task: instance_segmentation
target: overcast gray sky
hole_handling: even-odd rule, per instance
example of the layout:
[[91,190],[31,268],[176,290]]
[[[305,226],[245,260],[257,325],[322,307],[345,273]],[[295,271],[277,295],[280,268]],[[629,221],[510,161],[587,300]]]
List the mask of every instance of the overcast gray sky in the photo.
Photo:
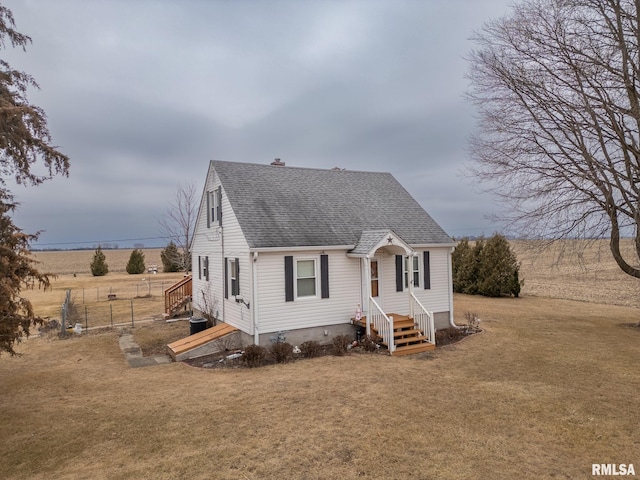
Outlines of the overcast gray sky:
[[194,181],[200,192],[210,159],[269,164],[276,156],[293,166],[391,172],[451,236],[490,234],[501,228],[485,218],[496,210],[495,200],[473,188],[458,174],[468,160],[466,141],[474,127],[474,108],[464,100],[468,64],[463,57],[474,47],[468,37],[486,21],[507,14],[511,0],[306,1],[104,0],[7,0],[2,3],[13,11],[18,30],[34,40],[25,53],[11,49],[0,52],[13,66],[34,76],[41,89],[30,94],[30,101],[46,110],[54,144],[71,159],[70,178],[57,177],[37,188],[13,187],[20,206],[14,221],[27,232],[44,230],[36,247],[67,248],[109,242],[125,247],[140,242],[148,246],[165,245],[158,223],[180,183]]

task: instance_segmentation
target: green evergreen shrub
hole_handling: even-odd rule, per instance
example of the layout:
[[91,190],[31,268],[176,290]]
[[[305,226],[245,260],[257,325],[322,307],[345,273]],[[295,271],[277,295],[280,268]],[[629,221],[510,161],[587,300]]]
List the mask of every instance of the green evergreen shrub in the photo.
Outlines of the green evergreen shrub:
[[495,234],[487,240],[483,238],[478,239],[472,248],[467,238],[461,240],[452,255],[452,270],[453,290],[458,293],[475,294],[492,297],[509,296],[519,297],[521,282],[519,278],[519,265],[515,254],[512,250],[507,239],[499,234]]
[[478,255],[478,260],[480,276],[478,280],[478,294],[491,297],[512,296],[518,297],[520,290],[520,285],[518,273],[519,267],[516,256],[512,251],[508,241],[504,236],[496,234],[487,240],[482,250]]
[[161,260],[163,264],[163,271],[167,273],[174,272],[178,272],[182,270],[182,266],[183,262],[182,255],[173,241],[172,241],[160,252]]
[[126,268],[127,273],[132,274],[140,274],[145,272],[145,262],[144,253],[138,249],[134,249],[131,254],[128,262]]
[[94,256],[90,265],[90,268],[93,276],[105,276],[108,272],[108,266],[106,262],[106,258],[99,245],[94,254]]
[[470,244],[467,238],[463,238],[458,244],[452,254],[452,270],[453,290],[458,293],[462,293],[473,294],[475,289],[477,273],[477,266],[474,248]]

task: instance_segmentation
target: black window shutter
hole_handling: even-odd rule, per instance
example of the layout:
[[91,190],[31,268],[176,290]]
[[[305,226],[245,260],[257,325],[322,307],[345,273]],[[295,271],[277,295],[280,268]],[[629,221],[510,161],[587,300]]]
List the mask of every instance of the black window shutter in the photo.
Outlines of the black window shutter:
[[226,256],[224,259],[224,298],[227,299],[229,298],[228,291],[228,286],[229,282],[228,277],[228,259]]
[[321,298],[329,298],[329,274],[328,259],[328,255],[324,254],[320,256],[320,262],[321,284]]
[[396,291],[399,292],[403,291],[404,282],[403,279],[404,275],[403,262],[403,255],[396,255],[395,263],[396,267]]
[[198,278],[201,279],[202,279],[202,275],[201,256],[198,256]]
[[239,270],[240,272],[239,263],[239,259],[235,257],[236,277],[235,288],[235,292],[231,292],[235,295],[239,295],[240,293],[240,279]]
[[217,220],[219,225],[222,225],[222,211],[221,202],[222,198],[221,191],[221,186],[219,186],[216,191],[217,207],[216,205],[217,211]]
[[207,228],[210,228],[211,224],[211,216],[210,197],[210,192],[206,191],[206,206],[207,224]]
[[285,266],[285,300],[288,302],[294,300],[294,283],[293,260],[293,256],[284,256]]
[[209,278],[209,258],[207,255],[205,258],[205,265],[206,279],[208,282]]
[[424,285],[424,289],[430,289],[430,252],[428,251],[424,251],[423,254]]

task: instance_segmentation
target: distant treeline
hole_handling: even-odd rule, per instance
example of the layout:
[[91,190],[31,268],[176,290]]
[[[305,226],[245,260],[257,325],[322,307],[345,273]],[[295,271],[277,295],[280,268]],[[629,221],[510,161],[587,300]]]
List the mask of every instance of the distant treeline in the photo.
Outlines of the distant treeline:
[[43,252],[76,251],[89,251],[94,250],[98,248],[98,246],[103,250],[116,250],[139,249],[154,249],[165,248],[161,246],[149,246],[147,247],[143,244],[135,244],[131,247],[121,247],[116,244],[96,244],[95,246],[89,247],[59,248],[36,248],[38,247],[31,248],[31,252]]

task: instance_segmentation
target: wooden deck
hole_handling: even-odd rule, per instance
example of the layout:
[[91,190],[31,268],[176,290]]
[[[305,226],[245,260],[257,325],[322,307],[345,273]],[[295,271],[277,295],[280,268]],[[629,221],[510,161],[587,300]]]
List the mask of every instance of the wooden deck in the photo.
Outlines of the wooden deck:
[[190,350],[222,337],[237,330],[235,327],[225,323],[221,323],[221,324],[194,334],[167,345],[169,355],[175,360],[177,356]]
[[[394,331],[394,343],[396,348],[392,355],[399,356],[414,354],[436,349],[436,345],[429,342],[427,338],[423,334],[423,332],[419,330],[414,322],[409,316],[392,313],[387,313],[386,316],[393,317]],[[354,325],[366,327],[366,316],[363,316],[360,321],[353,321]],[[372,332],[377,333],[376,329],[371,325]],[[389,346],[383,342],[387,347]]]

